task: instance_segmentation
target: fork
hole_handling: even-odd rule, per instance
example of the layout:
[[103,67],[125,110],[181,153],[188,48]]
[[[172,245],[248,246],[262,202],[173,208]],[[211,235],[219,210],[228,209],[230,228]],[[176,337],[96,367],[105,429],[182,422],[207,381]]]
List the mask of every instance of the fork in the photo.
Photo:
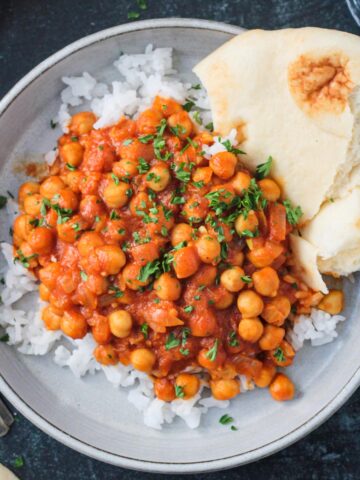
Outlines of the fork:
[[11,425],[14,421],[14,419],[12,415],[2,400],[0,398],[0,437],[2,437],[6,435],[9,431],[9,429]]

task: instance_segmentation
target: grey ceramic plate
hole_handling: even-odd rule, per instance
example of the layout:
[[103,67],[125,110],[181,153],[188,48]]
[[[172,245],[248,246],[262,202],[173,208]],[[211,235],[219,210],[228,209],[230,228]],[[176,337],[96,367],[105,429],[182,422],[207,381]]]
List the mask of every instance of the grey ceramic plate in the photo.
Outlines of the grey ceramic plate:
[[[240,395],[226,412],[238,420],[239,430],[235,432],[219,424],[218,420],[223,411],[210,411],[198,430],[188,430],[181,420],[159,432],[144,427],[140,415],[126,400],[126,393],[116,391],[101,375],[78,381],[69,371],[55,366],[49,358],[24,357],[2,343],[0,347],[0,388],[2,393],[28,418],[38,427],[70,447],[103,461],[134,469],[171,473],[178,472],[199,472],[231,467],[255,460],[281,449],[308,433],[332,414],[356,389],[360,381],[358,346],[360,325],[356,317],[359,302],[357,282],[346,286],[348,321],[340,327],[340,335],[336,342],[319,348],[304,348],[299,354],[291,373],[300,393],[294,401],[282,405],[271,400],[267,391],[255,391]],[[187,79],[192,79],[191,68],[203,57],[234,35],[241,32],[239,28],[219,23],[195,20],[169,19],[142,22],[113,28],[82,39],[57,53],[38,66],[16,85],[0,104],[1,190],[16,189],[23,178],[15,175],[12,167],[25,158],[35,158],[54,146],[57,133],[50,129],[49,120],[57,113],[59,93],[62,88],[60,76],[70,74],[78,74],[86,70],[100,78],[107,77],[107,67],[121,51],[141,53],[148,43],[175,48],[176,67]]]

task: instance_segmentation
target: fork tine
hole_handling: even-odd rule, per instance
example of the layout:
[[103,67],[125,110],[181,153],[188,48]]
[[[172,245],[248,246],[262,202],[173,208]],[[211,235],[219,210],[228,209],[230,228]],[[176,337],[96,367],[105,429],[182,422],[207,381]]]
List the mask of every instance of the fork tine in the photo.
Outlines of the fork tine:
[[2,437],[6,435],[8,433],[9,429],[9,428],[5,423],[1,417],[0,418],[0,437]]
[[8,427],[12,426],[11,425],[14,421],[14,419],[12,415],[2,400],[0,398],[0,417],[5,425]]

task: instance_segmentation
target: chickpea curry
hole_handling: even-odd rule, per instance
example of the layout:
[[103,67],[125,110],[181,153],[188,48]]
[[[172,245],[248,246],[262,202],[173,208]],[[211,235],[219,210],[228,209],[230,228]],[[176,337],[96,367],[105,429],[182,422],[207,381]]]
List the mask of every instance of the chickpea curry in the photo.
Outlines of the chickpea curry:
[[220,400],[231,399],[240,393],[239,375],[244,375],[258,387],[268,387],[275,400],[290,400],[296,390],[290,379],[277,369],[293,364],[295,351],[285,338],[286,328],[294,313],[309,313],[314,305],[331,311],[341,299],[337,290],[326,296],[309,288],[293,274],[293,259],[289,247],[288,235],[295,227],[301,215],[301,209],[282,199],[279,185],[270,178],[271,156],[253,175],[241,165],[241,152],[228,141],[222,141],[223,151],[210,155],[205,153],[214,142],[214,133],[198,130],[185,108],[172,99],[157,97],[152,105],[135,120],[123,117],[114,127],[94,129],[96,118],[91,112],[76,113],[71,119],[68,133],[58,139],[58,156],[47,177],[39,183],[27,182],[20,187],[18,199],[22,213],[14,222],[14,257],[37,276],[41,299],[49,304],[41,311],[44,324],[49,330],[60,330],[72,339],[80,339],[90,332],[97,343],[93,356],[103,365],[132,364],[134,368],[150,374],[158,398],[169,401],[179,398],[187,399],[197,394],[204,374],[209,382],[213,396]]

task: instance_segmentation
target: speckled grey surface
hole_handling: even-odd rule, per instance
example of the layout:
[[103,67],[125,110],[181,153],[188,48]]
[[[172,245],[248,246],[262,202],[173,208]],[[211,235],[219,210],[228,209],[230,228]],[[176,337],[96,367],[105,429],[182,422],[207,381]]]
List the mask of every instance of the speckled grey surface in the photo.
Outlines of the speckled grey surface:
[[[83,36],[114,25],[127,22],[127,11],[136,10],[136,1],[110,0],[0,0],[0,98],[18,80],[33,67],[48,56],[69,43]],[[196,475],[196,479],[255,479],[280,480],[284,479],[341,480],[354,480],[360,478],[360,391],[325,424],[300,442],[273,456],[250,465],[228,471],[205,475]],[[228,22],[248,28],[277,28],[309,25],[340,29],[360,34],[360,30],[350,16],[344,0],[216,0],[148,0],[149,8],[141,14],[141,19],[173,16],[202,18]],[[6,438],[0,440],[0,462],[12,468],[22,480],[78,480],[153,479],[161,476],[123,470],[87,458],[61,445],[41,432],[19,414],[11,432]],[[17,469],[13,467],[15,459],[20,456],[24,459],[24,466]]]

